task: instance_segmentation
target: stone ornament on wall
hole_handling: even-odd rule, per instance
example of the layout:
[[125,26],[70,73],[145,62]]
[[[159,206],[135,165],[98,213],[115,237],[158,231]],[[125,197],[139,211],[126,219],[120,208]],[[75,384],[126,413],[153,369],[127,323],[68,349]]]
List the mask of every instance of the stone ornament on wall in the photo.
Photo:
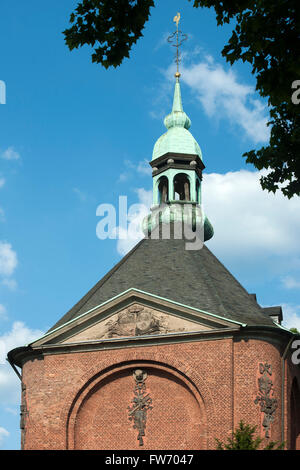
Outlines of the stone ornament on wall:
[[254,401],[255,404],[260,404],[261,411],[264,415],[262,426],[263,426],[266,438],[270,438],[270,427],[275,418],[275,412],[278,406],[278,402],[276,398],[273,397],[274,392],[273,387],[273,383],[270,377],[272,376],[272,366],[267,363],[259,363],[259,372],[261,376],[258,379],[258,394]]
[[137,337],[155,335],[163,335],[175,333],[202,331],[211,330],[212,327],[175,315],[163,312],[158,309],[151,308],[136,303],[115,313],[103,320],[100,316],[96,322],[91,326],[66,339],[63,343],[71,343],[85,341],[101,340],[121,338]]
[[[156,314],[151,310],[139,305],[134,305],[119,313],[116,318],[109,320],[106,325],[106,331],[104,336],[108,338],[119,337],[148,335],[155,334],[164,334],[172,331],[169,325],[167,318],[161,315]],[[184,331],[186,328],[180,328],[175,331]]]
[[134,398],[132,399],[132,403],[131,407],[128,407],[129,420],[134,422],[133,428],[138,430],[138,434],[137,439],[139,441],[139,445],[142,446],[144,445],[143,438],[145,436],[145,432],[147,417],[147,411],[152,409],[152,400],[146,392],[146,386],[145,381],[147,377],[147,373],[142,370],[138,369],[134,371],[133,376],[135,380]]

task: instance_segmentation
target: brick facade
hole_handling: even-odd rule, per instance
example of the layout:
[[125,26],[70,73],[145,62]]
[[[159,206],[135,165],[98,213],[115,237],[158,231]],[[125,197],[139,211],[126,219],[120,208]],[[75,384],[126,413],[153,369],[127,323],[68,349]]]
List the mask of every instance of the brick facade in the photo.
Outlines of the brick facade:
[[[294,402],[298,392],[295,387],[295,379],[300,383],[299,369],[285,361],[284,419],[282,423],[282,352],[279,346],[269,341],[256,339],[241,339],[237,341],[230,337],[221,339],[207,340],[84,352],[70,352],[66,354],[45,354],[42,359],[29,360],[23,364],[23,382],[26,388],[23,398],[23,404],[26,408],[24,439],[24,449],[139,449],[138,434],[128,416],[128,407],[132,404],[135,382],[133,376],[134,369],[147,370],[146,388],[152,400],[152,409],[148,410],[143,449],[216,449],[215,438],[226,439],[242,419],[247,423],[258,426],[260,433],[264,437],[263,416],[259,405],[254,402],[258,392],[259,365],[267,363],[271,365],[274,396],[278,401],[274,422],[270,425],[270,440],[282,441],[282,426],[284,422],[284,436],[288,448],[292,447],[293,433],[299,434],[299,403],[297,411],[292,403],[292,386]],[[292,413],[297,413],[296,431],[291,431]],[[295,446],[300,449],[299,436]]]

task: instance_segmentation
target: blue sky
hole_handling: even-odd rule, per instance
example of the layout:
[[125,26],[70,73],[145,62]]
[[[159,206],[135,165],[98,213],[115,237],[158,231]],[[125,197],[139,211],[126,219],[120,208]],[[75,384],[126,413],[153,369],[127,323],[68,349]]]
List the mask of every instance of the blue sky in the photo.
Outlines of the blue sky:
[[[261,306],[282,305],[286,327],[300,326],[300,297],[299,198],[288,200],[281,195],[264,193],[259,184],[260,174],[242,158],[243,152],[267,144],[267,104],[255,92],[255,80],[247,64],[238,64],[231,68],[221,56],[221,50],[230,35],[231,27],[217,28],[213,11],[196,9],[186,0],[163,0],[153,9],[142,38],[118,69],[107,70],[91,62],[91,50],[87,47],[70,52],[65,45],[62,33],[77,2],[69,0],[47,4],[32,0],[25,2],[18,1],[1,4],[0,79],[6,83],[6,104],[0,104],[0,346],[0,449],[20,449],[19,418],[20,385],[14,373],[3,360],[5,351],[32,341],[48,329],[94,285],[128,250],[137,240],[99,240],[96,235],[97,218],[96,209],[102,203],[117,205],[120,194],[128,197],[128,204],[143,203],[149,206],[151,202],[151,173],[146,163],[151,159],[154,142],[164,132],[163,117],[171,110],[174,81],[173,49],[165,39],[176,28],[172,20],[177,11],[181,12],[181,29],[190,36],[183,48],[181,84],[184,109],[192,121],[191,131],[201,147],[206,168],[203,184],[205,210],[215,229],[215,236],[207,245],[250,293],[256,293]],[[138,210],[130,222],[135,224],[141,216]]]

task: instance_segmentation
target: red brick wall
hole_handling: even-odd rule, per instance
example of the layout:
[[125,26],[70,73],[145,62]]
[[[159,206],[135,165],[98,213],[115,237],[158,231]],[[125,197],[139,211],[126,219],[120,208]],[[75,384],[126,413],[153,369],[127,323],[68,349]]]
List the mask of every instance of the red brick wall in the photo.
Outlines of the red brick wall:
[[[191,388],[177,376],[162,369],[147,367],[148,376],[145,382],[146,386],[146,392],[151,396],[153,408],[147,411],[147,419],[143,449],[197,449],[206,445],[203,433],[205,426],[205,414],[200,411],[201,407]],[[127,406],[131,405],[135,383],[132,373],[132,367],[127,367],[109,374],[106,378],[93,385],[76,414],[76,424],[69,434],[74,435],[74,448],[79,449],[130,449],[140,447],[137,441],[138,431],[133,428],[133,422],[128,419]]]
[[25,449],[140,449],[136,430],[128,417],[128,407],[133,399],[135,382],[132,374],[135,369],[140,368],[147,370],[146,388],[151,397],[153,409],[147,412],[147,421],[143,449],[212,449],[216,448],[215,437],[224,440],[241,419],[250,424],[258,425],[262,434],[262,415],[259,405],[253,402],[258,392],[259,363],[268,363],[272,365],[272,379],[274,387],[274,395],[278,400],[278,407],[271,428],[271,440],[281,440],[281,367],[280,354],[276,347],[266,342],[254,340],[234,342],[230,339],[131,348],[55,355],[46,355],[43,360],[28,361],[23,368],[23,380],[26,386],[26,401],[28,409],[25,436]]

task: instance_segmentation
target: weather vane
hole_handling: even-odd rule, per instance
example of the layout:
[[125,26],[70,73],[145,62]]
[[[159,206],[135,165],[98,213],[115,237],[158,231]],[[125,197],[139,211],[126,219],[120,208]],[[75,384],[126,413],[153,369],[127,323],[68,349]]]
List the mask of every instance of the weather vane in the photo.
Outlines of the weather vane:
[[180,51],[179,49],[183,42],[187,39],[187,35],[182,33],[179,29],[178,25],[181,17],[180,13],[178,12],[176,16],[172,19],[176,24],[176,31],[168,37],[168,41],[169,43],[173,43],[175,39],[175,44],[171,44],[174,46],[172,47],[176,47],[176,52],[175,61],[177,66],[177,70],[175,74],[175,77],[180,77],[179,68],[179,64],[181,61],[181,56]]

